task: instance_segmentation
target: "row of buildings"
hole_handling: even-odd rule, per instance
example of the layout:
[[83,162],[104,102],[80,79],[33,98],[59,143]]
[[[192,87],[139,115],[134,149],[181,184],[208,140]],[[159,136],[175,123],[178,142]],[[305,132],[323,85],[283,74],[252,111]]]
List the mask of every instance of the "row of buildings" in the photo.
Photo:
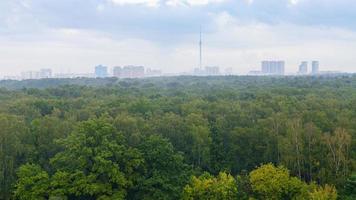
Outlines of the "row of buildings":
[[107,66],[99,65],[95,67],[95,71],[94,73],[95,77],[99,78],[103,78],[111,76],[121,78],[141,78],[146,77],[161,76],[162,72],[159,70],[155,70],[148,68],[145,72],[145,68],[142,66],[135,66],[131,65],[122,67],[118,66],[113,67],[112,74],[109,73],[109,69]]
[[261,66],[261,70],[262,74],[269,75],[284,75],[285,73],[285,61],[262,61]]
[[226,68],[222,71],[221,71],[219,66],[207,66],[203,68],[195,68],[192,75],[197,76],[211,76],[228,75],[233,75],[233,69],[231,67],[227,68]]
[[261,70],[259,71],[251,71],[250,70],[249,75],[273,75],[280,76],[285,74],[285,61],[262,61],[261,64]]
[[109,73],[109,69],[107,66],[99,65],[95,67],[94,73],[69,73],[71,72],[65,73],[53,74],[51,69],[47,68],[45,69],[41,69],[38,71],[25,71],[20,73],[22,74],[15,76],[5,76],[1,79],[8,80],[23,80],[36,79],[59,78],[80,78],[78,77],[95,78],[115,77],[122,78],[137,78],[150,77],[161,76],[162,74],[161,70],[157,70],[148,68],[147,70],[142,66],[130,66],[118,67],[120,66],[113,67]]
[[21,79],[25,80],[26,79],[41,79],[52,78],[52,70],[50,69],[41,69],[38,71],[26,71],[21,73]]
[[[280,76],[285,75],[285,61],[262,61],[261,64],[261,70],[259,71],[252,71],[248,74],[253,75],[271,75]],[[311,72],[308,71],[308,63],[307,61],[303,61],[299,66],[299,70],[297,74],[300,75],[306,75],[310,74],[313,75],[317,75],[320,73],[319,68],[319,61],[313,61],[311,62],[312,68]]]
[[[308,65],[308,61],[304,61],[299,65],[299,69],[298,74],[301,75],[307,75],[309,74]],[[316,75],[319,74],[319,62],[317,61],[312,61],[311,66],[312,64],[312,68],[311,73],[312,75]]]
[[[30,71],[22,72],[21,76],[11,77],[4,77],[4,79],[22,80],[31,79],[59,78],[75,78],[79,77],[98,78],[112,77],[125,78],[134,78],[153,77],[162,76],[161,70],[157,70],[148,68],[147,70],[142,66],[137,66],[131,65],[120,67],[121,66],[116,66],[110,69],[106,66],[102,65],[99,65],[95,67],[94,73],[82,74],[66,73],[56,74],[52,75],[52,70],[48,68],[37,71]],[[248,75],[271,75],[280,76],[285,75],[285,61],[261,61],[261,71],[251,71]],[[233,75],[233,68],[227,68],[222,73],[219,66],[207,66],[203,68],[201,67],[194,69],[193,73],[189,72],[180,74],[172,74],[175,75],[183,75],[206,76]],[[299,66],[299,71],[295,74],[300,75],[316,75],[335,74],[340,72],[333,72],[319,71],[319,61],[311,61],[311,70],[309,70],[309,61],[303,61]],[[164,75],[169,76],[169,73]]]
[[193,75],[200,76],[215,76],[220,75],[220,68],[217,66],[207,66],[204,68],[195,68],[194,71]]

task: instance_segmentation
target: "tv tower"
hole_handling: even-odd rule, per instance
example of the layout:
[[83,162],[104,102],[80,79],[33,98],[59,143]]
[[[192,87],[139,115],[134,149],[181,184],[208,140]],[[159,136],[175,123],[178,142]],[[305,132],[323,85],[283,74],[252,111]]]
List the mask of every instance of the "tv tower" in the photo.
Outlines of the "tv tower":
[[200,58],[199,67],[201,71],[202,69],[202,29],[200,25],[200,37],[199,46],[200,54]]

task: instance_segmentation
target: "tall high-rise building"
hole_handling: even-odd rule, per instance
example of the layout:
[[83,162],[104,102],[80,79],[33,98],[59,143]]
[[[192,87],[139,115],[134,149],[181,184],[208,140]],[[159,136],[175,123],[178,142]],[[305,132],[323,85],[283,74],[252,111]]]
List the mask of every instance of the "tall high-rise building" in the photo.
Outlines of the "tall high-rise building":
[[312,74],[314,75],[319,74],[319,61],[312,61]]
[[276,71],[277,75],[284,75],[285,73],[285,61],[277,61],[277,70]]
[[267,75],[284,75],[285,71],[285,62],[283,61],[262,61],[261,66],[261,68],[262,74]]
[[99,65],[95,67],[95,77],[102,78],[104,78],[108,76],[108,69],[107,67],[102,65]]
[[303,61],[299,66],[299,72],[297,72],[301,75],[306,75],[308,72],[308,62],[307,61]]
[[264,74],[268,74],[270,70],[270,62],[268,61],[262,61],[261,72]]

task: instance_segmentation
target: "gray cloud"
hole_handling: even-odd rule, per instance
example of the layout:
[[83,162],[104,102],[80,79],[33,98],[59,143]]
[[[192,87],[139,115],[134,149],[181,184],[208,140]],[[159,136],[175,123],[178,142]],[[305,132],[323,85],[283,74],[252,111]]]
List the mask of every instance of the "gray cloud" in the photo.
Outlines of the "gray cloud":
[[356,32],[355,16],[356,2],[345,0],[303,0],[293,3],[289,0],[258,0],[250,1],[244,0],[206,1],[202,0],[200,4],[191,4],[187,1],[182,4],[170,4],[162,0],[156,5],[139,0],[136,4],[119,3],[115,4],[107,0],[3,0],[0,3],[0,75],[15,69],[10,66],[16,66],[16,71],[51,66],[60,71],[64,66],[76,71],[91,71],[93,65],[101,63],[110,65],[141,64],[161,68],[166,71],[176,71],[189,70],[197,64],[197,45],[199,26],[203,25],[205,63],[232,67],[239,72],[246,72],[250,69],[259,65],[260,59],[285,59],[292,64],[287,68],[292,71],[301,59],[320,59],[326,68],[355,71],[355,62],[350,52],[355,52]]
[[[248,23],[257,21],[270,24],[287,23],[315,26],[328,26],[339,27],[356,30],[356,21],[352,19],[356,17],[356,2],[343,0],[300,0],[297,4],[293,5],[290,0],[256,0],[252,3],[248,3],[244,0],[220,0],[210,1],[206,0],[190,1],[203,3],[214,2],[203,6],[167,6],[168,1],[146,0],[135,0],[133,1],[121,0],[8,0],[3,0],[0,4],[0,23],[2,26],[1,32],[21,32],[25,33],[37,30],[43,28],[67,28],[99,30],[121,36],[126,34],[149,39],[165,39],[177,35],[183,36],[195,32],[198,26],[204,24],[206,31],[215,31],[212,15],[224,11],[237,18]],[[143,2],[147,2],[148,5],[158,2],[159,7],[144,6]],[[141,2],[141,4],[123,4],[126,2]],[[109,2],[122,2],[116,5]],[[189,5],[188,0],[182,1]]]

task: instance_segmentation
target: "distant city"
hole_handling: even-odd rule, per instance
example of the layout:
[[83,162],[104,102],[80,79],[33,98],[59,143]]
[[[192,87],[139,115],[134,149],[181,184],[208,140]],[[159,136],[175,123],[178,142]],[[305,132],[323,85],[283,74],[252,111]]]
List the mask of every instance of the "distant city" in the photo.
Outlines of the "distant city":
[[[115,66],[111,68],[104,65],[98,65],[93,68],[93,73],[60,73],[54,74],[51,68],[40,69],[39,71],[24,71],[18,76],[6,76],[1,79],[6,80],[20,80],[37,79],[60,78],[98,78],[115,77],[124,79],[125,78],[142,78],[149,77],[172,76],[178,76],[182,75],[191,76],[223,76],[238,75],[233,72],[233,68],[226,68],[222,71],[219,66],[209,66],[203,67],[199,66],[192,71],[173,74],[165,73],[158,69],[146,68],[143,66],[137,66],[131,65],[120,67],[122,66]],[[310,64],[311,68],[309,68],[309,61],[302,61],[298,70],[294,73],[285,74],[285,68],[286,62],[281,60],[277,61],[266,61],[261,62],[260,70],[252,71],[245,75],[254,76],[282,76],[286,75],[293,76],[302,76],[333,75],[342,74],[342,72],[334,71],[320,71],[320,66],[319,61],[311,61]]]
[[164,75],[161,70],[154,69],[148,68],[145,71],[145,67],[141,66],[122,66],[124,67],[117,66],[113,67],[111,72],[108,67],[103,65],[98,65],[93,68],[93,73],[60,73],[54,74],[51,68],[40,69],[39,71],[27,71],[23,72],[18,76],[6,76],[2,79],[9,80],[20,80],[37,79],[60,78],[104,78],[108,77],[127,78],[134,78],[155,77]]
[[[222,72],[219,66],[210,66],[202,67],[203,58],[202,53],[203,49],[202,34],[200,30],[199,49],[199,65],[200,66],[189,72],[173,73],[164,73],[158,69],[146,68],[143,66],[136,66],[132,65],[124,66],[115,66],[111,68],[104,65],[99,65],[95,66],[92,73],[60,73],[54,74],[50,68],[41,69],[38,71],[27,71],[23,72],[18,76],[6,76],[2,79],[9,80],[20,80],[37,79],[60,78],[104,78],[108,77],[127,78],[140,78],[149,77],[172,76],[179,76],[183,75],[188,76],[224,76],[237,75],[231,67],[225,68]],[[282,76],[287,75],[302,76],[313,75],[311,76],[324,75],[333,75],[342,74],[342,72],[332,71],[320,71],[319,65],[319,61],[311,61],[311,70],[309,71],[309,61],[302,61],[297,72],[286,74],[285,69],[286,62],[282,60],[266,60],[261,62],[260,70],[252,71],[245,75],[254,76]]]

